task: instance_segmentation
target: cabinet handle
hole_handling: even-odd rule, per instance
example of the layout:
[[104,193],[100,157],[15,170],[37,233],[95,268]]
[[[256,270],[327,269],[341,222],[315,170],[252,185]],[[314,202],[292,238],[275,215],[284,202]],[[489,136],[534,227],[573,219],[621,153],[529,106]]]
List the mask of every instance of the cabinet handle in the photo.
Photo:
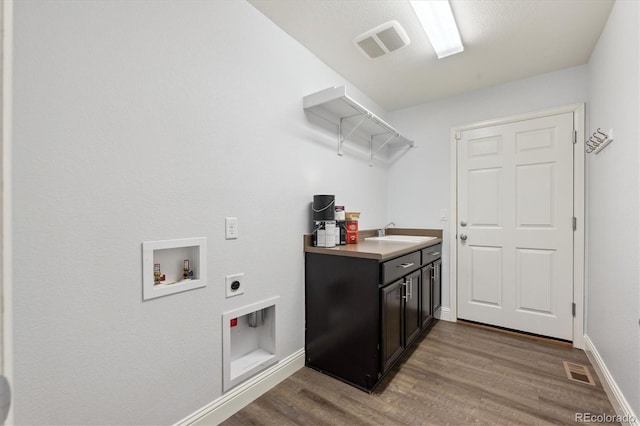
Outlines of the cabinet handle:
[[430,252],[426,254],[429,255],[435,256],[440,255],[440,252],[438,251],[434,251],[436,252]]
[[404,263],[396,266],[399,267],[400,267],[404,269],[408,268],[415,265],[413,264],[415,263]]
[[408,299],[408,295],[407,284],[405,281],[403,284],[404,289],[402,297],[405,301],[406,300]]
[[413,299],[413,280],[411,279],[410,295],[411,299]]

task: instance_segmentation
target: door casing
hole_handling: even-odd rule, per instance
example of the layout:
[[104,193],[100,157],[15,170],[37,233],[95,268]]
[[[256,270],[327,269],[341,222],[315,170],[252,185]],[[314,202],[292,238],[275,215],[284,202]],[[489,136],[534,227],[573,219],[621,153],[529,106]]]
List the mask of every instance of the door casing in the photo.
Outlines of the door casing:
[[[584,275],[585,253],[585,153],[583,141],[585,140],[585,103],[578,103],[534,112],[463,125],[451,129],[450,138],[450,194],[452,194],[450,202],[449,247],[450,260],[449,265],[449,306],[448,319],[454,323],[457,319],[457,224],[458,220],[457,209],[457,142],[459,133],[466,130],[499,125],[569,112],[574,114],[574,128],[577,133],[573,151],[574,167],[574,190],[573,205],[574,215],[577,220],[577,226],[573,236],[574,240],[573,265],[573,301],[576,307],[573,325],[573,346],[580,349],[584,349],[584,290],[585,284]],[[440,317],[445,319],[444,314]]]

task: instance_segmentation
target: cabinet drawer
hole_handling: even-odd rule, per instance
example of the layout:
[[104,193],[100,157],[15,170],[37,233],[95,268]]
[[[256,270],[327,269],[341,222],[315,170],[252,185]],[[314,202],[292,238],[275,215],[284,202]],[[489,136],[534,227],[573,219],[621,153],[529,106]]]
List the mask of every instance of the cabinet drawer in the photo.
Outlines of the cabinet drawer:
[[422,264],[424,265],[432,262],[436,260],[441,258],[442,244],[438,244],[422,249]]
[[416,269],[420,266],[420,251],[417,251],[388,261],[381,264],[382,285],[404,276]]

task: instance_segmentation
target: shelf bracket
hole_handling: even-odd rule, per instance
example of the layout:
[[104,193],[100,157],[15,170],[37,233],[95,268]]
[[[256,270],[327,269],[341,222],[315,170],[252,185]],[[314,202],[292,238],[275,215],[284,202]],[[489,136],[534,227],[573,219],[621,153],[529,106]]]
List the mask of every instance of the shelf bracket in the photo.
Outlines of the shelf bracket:
[[396,133],[391,133],[387,140],[374,152],[374,137],[379,135],[371,135],[370,140],[370,161],[369,166],[373,166],[374,155],[381,151],[393,138],[400,136]]
[[367,120],[371,118],[371,114],[365,114],[362,118],[346,135],[343,135],[343,121],[352,117],[344,117],[340,118],[340,122],[338,130],[338,155],[341,156],[343,155],[343,145],[346,139],[347,139]]
[[[400,135],[396,133],[394,133],[389,136],[389,138],[371,155],[374,155],[378,153],[381,150],[394,138],[398,137]],[[373,138],[375,135],[371,137],[373,141],[373,139]]]

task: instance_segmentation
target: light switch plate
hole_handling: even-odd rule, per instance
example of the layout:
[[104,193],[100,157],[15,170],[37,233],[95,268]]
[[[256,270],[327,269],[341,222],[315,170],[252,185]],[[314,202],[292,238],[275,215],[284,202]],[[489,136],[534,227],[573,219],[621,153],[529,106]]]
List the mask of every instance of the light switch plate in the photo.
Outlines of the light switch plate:
[[[238,274],[227,275],[225,278],[226,286],[225,284],[226,292],[226,296],[227,298],[239,295],[244,293],[244,284],[245,286],[244,277],[244,273],[236,273]],[[234,284],[236,281],[239,285],[238,288],[234,290]]]
[[228,239],[237,239],[238,237],[238,221],[237,217],[226,217],[225,220],[225,238]]
[[447,216],[448,214],[447,209],[441,209],[440,212],[440,220],[443,221],[447,221]]

